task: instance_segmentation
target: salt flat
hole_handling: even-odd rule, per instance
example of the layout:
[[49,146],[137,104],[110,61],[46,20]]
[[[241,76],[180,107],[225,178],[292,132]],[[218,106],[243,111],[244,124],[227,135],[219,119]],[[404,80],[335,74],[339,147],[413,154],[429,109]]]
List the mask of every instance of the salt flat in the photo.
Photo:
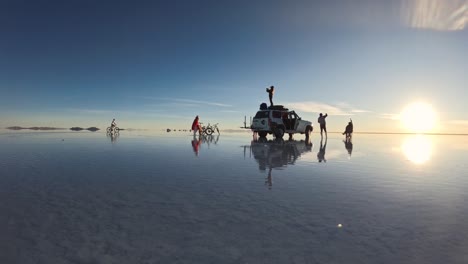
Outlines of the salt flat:
[[117,138],[98,132],[0,132],[0,263],[467,263],[468,234],[467,175],[468,136],[355,135],[350,146],[339,134],[330,134],[326,143],[314,132],[310,143],[299,136],[294,141],[254,141],[249,133],[227,133],[209,138],[194,138],[186,132],[171,133],[134,131],[121,133]]

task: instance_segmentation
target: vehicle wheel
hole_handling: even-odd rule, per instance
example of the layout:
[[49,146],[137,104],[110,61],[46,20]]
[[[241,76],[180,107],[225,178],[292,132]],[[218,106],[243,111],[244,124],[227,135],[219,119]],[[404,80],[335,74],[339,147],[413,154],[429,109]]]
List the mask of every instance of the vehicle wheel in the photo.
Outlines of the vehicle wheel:
[[109,133],[111,132],[111,127],[107,127],[107,131],[106,129],[107,133]]
[[213,134],[213,130],[211,128],[207,128],[203,131],[208,135],[212,135]]
[[275,137],[278,138],[283,138],[284,134],[284,128],[282,127],[277,127],[274,131]]
[[313,129],[311,126],[307,126],[305,132],[306,139],[309,138]]
[[258,134],[261,138],[265,138],[266,137],[268,133],[264,131],[259,131]]

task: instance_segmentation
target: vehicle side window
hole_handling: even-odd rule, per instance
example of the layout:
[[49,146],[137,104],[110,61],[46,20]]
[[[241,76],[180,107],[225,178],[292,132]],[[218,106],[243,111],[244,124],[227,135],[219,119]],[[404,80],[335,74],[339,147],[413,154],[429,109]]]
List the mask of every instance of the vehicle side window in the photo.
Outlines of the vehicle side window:
[[256,114],[255,118],[268,118],[268,111],[258,111]]
[[272,117],[275,118],[281,118],[282,116],[281,112],[277,111],[273,111],[272,113]]

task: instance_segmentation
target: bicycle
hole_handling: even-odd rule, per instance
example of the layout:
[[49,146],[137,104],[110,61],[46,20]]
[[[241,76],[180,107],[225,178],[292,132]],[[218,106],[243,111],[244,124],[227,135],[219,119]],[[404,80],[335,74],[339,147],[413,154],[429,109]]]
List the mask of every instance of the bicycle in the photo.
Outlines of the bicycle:
[[119,133],[120,128],[116,126],[112,127],[107,127],[107,128],[106,130],[108,134],[113,133]]
[[[210,125],[210,123],[209,122],[207,126],[202,126],[202,133],[207,135],[211,135],[214,133],[215,129],[219,135],[220,134],[219,129],[217,125],[219,124],[217,123],[214,125]],[[200,124],[202,124],[201,122]]]
[[218,126],[218,123],[214,124],[214,125],[210,127],[213,132],[215,131],[219,134],[218,135],[220,134]]

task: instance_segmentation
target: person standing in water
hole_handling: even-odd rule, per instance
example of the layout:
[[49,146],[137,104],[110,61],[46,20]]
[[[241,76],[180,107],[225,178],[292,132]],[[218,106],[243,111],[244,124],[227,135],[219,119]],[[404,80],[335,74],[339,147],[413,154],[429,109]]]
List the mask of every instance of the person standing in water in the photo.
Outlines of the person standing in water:
[[320,131],[322,138],[323,136],[323,132],[324,130],[327,137],[326,123],[325,119],[328,115],[327,112],[324,116],[322,113],[320,113],[318,118],[318,122],[320,125]]
[[272,100],[273,98],[274,90],[274,86],[270,86],[270,88],[266,88],[266,92],[270,93],[269,94],[270,106],[273,106],[274,105]]

